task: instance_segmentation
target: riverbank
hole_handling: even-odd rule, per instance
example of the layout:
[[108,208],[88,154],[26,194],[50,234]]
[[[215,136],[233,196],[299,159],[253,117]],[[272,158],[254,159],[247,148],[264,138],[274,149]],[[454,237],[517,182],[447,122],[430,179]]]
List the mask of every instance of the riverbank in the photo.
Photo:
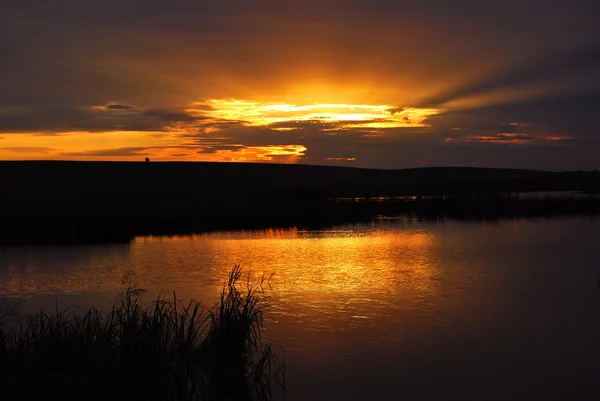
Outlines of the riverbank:
[[434,218],[494,219],[505,217],[595,214],[600,213],[600,198],[592,195],[571,197],[519,196],[525,191],[578,191],[582,193],[600,192],[600,174],[593,172],[568,172],[560,173],[524,170],[461,168],[435,168],[404,170],[378,170],[315,166],[227,163],[124,163],[80,162],[0,162],[0,183],[4,193],[0,201],[0,245],[127,242],[136,236],[185,234],[221,230],[254,229],[273,227],[325,227],[338,224],[368,221],[376,217],[408,214],[421,219]]

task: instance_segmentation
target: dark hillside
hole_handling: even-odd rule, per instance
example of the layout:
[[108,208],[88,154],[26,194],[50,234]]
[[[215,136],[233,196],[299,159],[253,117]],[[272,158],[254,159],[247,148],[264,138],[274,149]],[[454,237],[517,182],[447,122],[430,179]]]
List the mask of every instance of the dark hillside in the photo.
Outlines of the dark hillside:
[[[600,207],[595,204],[545,202],[543,209],[524,201],[517,202],[508,194],[525,191],[558,191],[562,190],[600,192],[600,174],[587,172],[568,173],[505,169],[461,168],[430,168],[399,170],[384,170],[298,165],[222,163],[66,162],[0,162],[0,243],[22,243],[56,241],[127,241],[134,235],[180,233],[224,229],[341,223],[369,219],[375,215],[414,212],[457,213],[539,213],[587,213]],[[388,202],[384,205],[371,201],[358,204],[338,202],[331,199],[392,197],[422,195],[419,201]]]
[[66,199],[85,198],[104,199],[109,198],[200,197],[207,198],[229,196],[239,197],[244,194],[273,194],[279,191],[308,192],[329,197],[348,196],[410,195],[424,193],[545,190],[586,190],[598,185],[600,174],[596,174],[591,179],[581,174],[573,176],[566,173],[505,169],[459,168],[432,168],[397,170],[380,170],[322,166],[228,163],[174,163],[100,162],[0,162],[0,183],[5,199]]

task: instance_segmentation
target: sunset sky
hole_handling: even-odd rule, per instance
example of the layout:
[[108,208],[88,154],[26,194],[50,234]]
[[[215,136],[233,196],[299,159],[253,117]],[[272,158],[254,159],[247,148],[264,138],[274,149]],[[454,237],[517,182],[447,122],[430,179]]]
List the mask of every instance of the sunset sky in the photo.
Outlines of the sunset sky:
[[600,0],[335,0],[275,1],[253,0],[0,0],[0,159],[124,160],[231,161],[279,162],[383,168],[439,166],[513,167],[555,170],[600,169]]

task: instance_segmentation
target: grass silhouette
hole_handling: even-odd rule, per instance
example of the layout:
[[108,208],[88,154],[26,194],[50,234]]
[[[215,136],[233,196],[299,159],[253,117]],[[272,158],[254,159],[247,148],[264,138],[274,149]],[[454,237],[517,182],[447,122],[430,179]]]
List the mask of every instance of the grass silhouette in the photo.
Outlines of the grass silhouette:
[[242,269],[237,265],[231,272],[216,306],[208,309],[195,300],[184,304],[174,296],[172,300],[160,298],[151,303],[142,303],[139,298],[145,291],[129,286],[121,300],[106,314],[94,308],[82,315],[67,310],[50,315],[42,312],[28,319],[9,322],[6,317],[0,329],[0,381],[5,399],[19,400],[273,400],[282,395],[285,388],[285,370],[270,346],[262,343],[261,333],[263,325],[262,316],[266,301],[261,285],[242,287]]

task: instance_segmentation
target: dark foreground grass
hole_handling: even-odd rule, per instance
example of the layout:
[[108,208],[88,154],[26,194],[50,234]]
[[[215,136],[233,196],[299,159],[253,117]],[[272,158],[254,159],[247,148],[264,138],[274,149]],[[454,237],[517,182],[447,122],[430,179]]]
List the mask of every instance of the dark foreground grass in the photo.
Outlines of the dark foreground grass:
[[2,399],[11,400],[275,400],[285,391],[284,381],[285,377],[284,365],[279,363],[270,346],[263,344],[261,338],[263,309],[266,301],[260,286],[252,287],[248,284],[241,290],[242,271],[238,265],[231,272],[217,305],[208,310],[195,300],[184,304],[173,295],[173,300],[161,299],[145,304],[138,299],[143,291],[129,287],[122,299],[106,314],[94,308],[83,315],[70,312],[42,313],[25,321],[8,323],[6,318],[0,329],[0,391]]

